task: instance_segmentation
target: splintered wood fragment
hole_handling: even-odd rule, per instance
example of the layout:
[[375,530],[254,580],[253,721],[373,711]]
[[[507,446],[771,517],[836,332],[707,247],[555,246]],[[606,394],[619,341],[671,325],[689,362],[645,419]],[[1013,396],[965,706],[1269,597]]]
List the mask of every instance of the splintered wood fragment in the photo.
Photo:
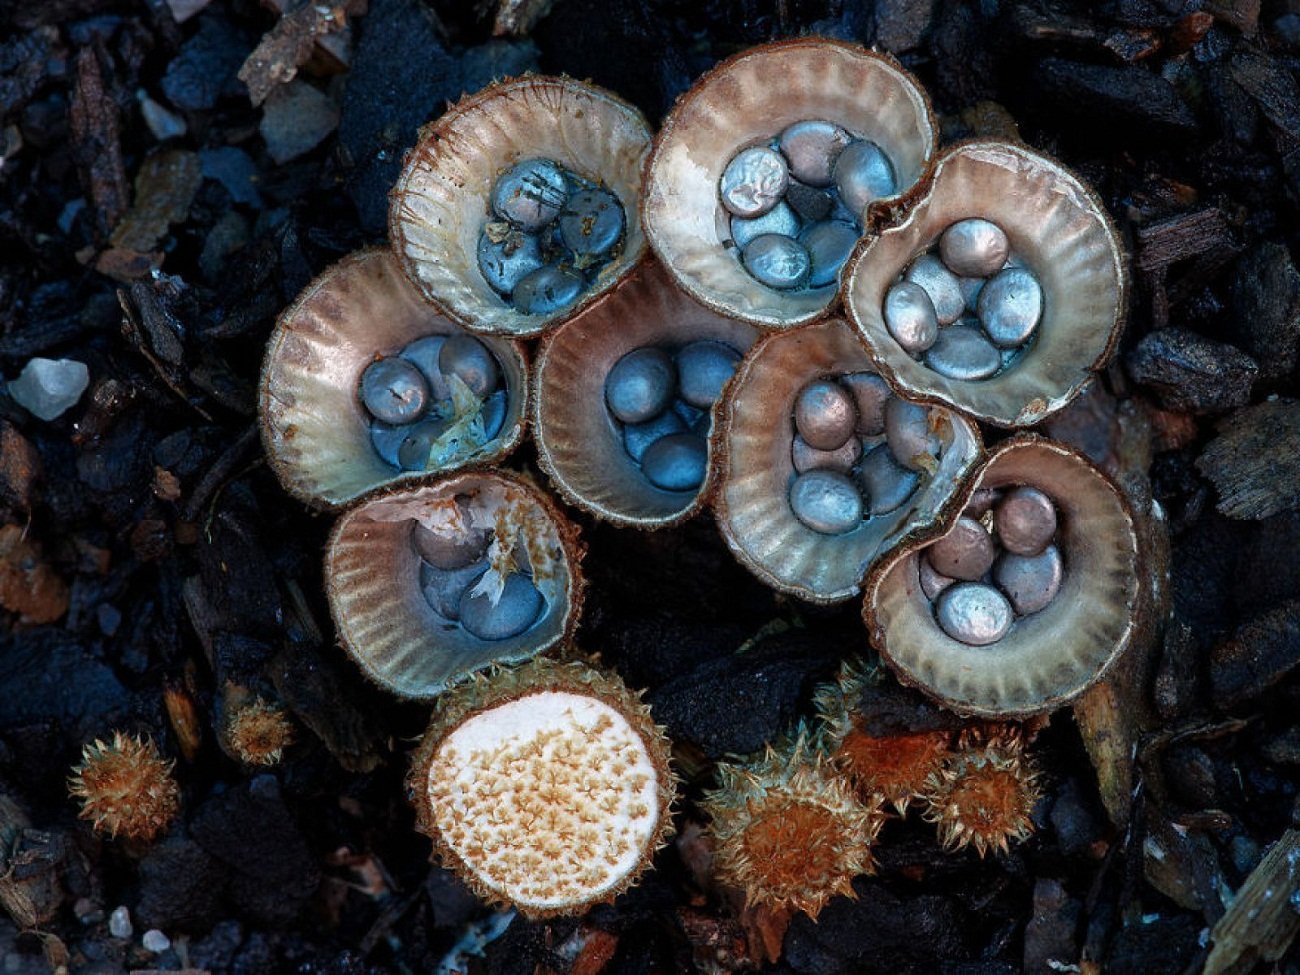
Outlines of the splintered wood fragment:
[[1276,961],[1287,951],[1300,928],[1300,830],[1290,829],[1277,841],[1239,889],[1231,906],[1209,933],[1214,946],[1205,962],[1204,975],[1233,975],[1250,971],[1258,964]]
[[1179,261],[1218,251],[1236,252],[1236,244],[1230,228],[1221,211],[1215,206],[1163,219],[1137,229],[1137,266],[1144,271],[1153,271],[1166,268]]
[[99,58],[94,47],[85,47],[79,51],[76,60],[76,73],[69,112],[72,150],[82,176],[83,185],[93,202],[99,221],[101,232],[107,234],[117,223],[128,208],[129,190],[121,152],[119,107],[106,87]]
[[1300,505],[1300,401],[1280,398],[1257,404],[1231,416],[1218,427],[1218,436],[1210,442],[1196,462],[1196,468],[1214,484],[1220,496],[1218,510],[1233,518],[1258,520]]
[[554,0],[500,0],[494,20],[493,36],[526,36],[532,29],[552,8]]

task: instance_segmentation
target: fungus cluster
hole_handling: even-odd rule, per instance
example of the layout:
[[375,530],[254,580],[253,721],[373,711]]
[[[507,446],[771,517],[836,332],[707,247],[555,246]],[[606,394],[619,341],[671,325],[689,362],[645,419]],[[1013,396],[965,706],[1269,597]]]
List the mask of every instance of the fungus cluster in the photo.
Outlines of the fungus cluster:
[[81,762],[73,768],[68,784],[70,794],[81,802],[81,818],[90,820],[96,832],[135,841],[150,841],[167,829],[179,811],[180,789],[172,773],[174,763],[162,757],[154,741],[118,731],[108,743],[98,739],[84,747]]
[[[318,506],[342,509],[325,557],[329,602],[342,644],[367,676],[401,697],[437,703],[408,777],[409,794],[437,855],[482,896],[539,917],[580,912],[633,884],[671,829],[669,745],[644,705],[616,676],[573,661],[584,592],[580,531],[530,475],[500,468],[531,422],[540,466],[563,500],[615,525],[663,529],[709,506],[736,559],[772,588],[818,604],[863,599],[865,637],[891,672],[949,710],[941,723],[882,731],[858,705],[852,675],[819,696],[820,729],[799,725],[758,755],[719,763],[706,798],[719,876],[754,904],[815,914],[874,865],[872,849],[889,814],[919,809],[947,847],[998,853],[1029,834],[1038,785],[1023,733],[1007,722],[1068,702],[1099,677],[1130,641],[1138,586],[1133,522],[1118,487],[1070,449],[1030,436],[1012,437],[986,453],[978,422],[1023,428],[1062,408],[1106,361],[1121,325],[1125,273],[1112,226],[1092,194],[1053,160],[1004,143],[967,143],[936,155],[937,127],[924,90],[893,60],[848,44],[809,37],[747,51],[716,67],[676,104],[655,143],[641,114],[608,92],[563,77],[506,80],[460,102],[420,134],[391,197],[390,248],[365,251],[324,272],[280,320],[268,351],[262,394],[264,435],[274,468],[291,492]],[[542,339],[535,354],[505,337]]]

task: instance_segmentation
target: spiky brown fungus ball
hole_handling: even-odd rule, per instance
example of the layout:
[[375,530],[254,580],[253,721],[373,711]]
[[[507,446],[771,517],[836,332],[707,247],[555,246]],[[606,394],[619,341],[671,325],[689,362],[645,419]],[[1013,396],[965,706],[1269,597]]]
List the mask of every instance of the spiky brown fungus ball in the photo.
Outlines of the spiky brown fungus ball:
[[180,792],[172,773],[174,762],[163,758],[152,740],[115,731],[111,744],[98,740],[84,747],[80,764],[74,767],[68,782],[69,793],[82,802],[81,818],[90,820],[96,832],[131,840],[146,841],[153,839],[168,827],[179,810]]
[[669,767],[669,745],[644,704],[619,679],[579,664],[537,659],[515,669],[498,669],[462,682],[440,698],[438,710],[418,752],[408,781],[420,829],[434,840],[436,855],[484,899],[510,905],[532,918],[580,913],[596,903],[608,902],[636,881],[668,834],[675,781]]
[[280,763],[285,749],[294,741],[294,727],[283,709],[258,697],[231,710],[225,730],[226,742],[230,751],[243,763],[253,766],[272,766]]
[[972,845],[981,857],[991,850],[1007,853],[1010,843],[1025,840],[1033,831],[1032,811],[1041,794],[1034,765],[1026,754],[1023,737],[1010,727],[991,730],[975,729],[964,734],[960,746],[928,780],[924,797],[926,819],[936,824],[941,841],[947,849],[959,849]]
[[711,817],[719,879],[744,891],[747,906],[757,905],[801,911],[815,919],[827,902],[837,894],[855,896],[850,884],[855,876],[873,871],[872,846],[883,821],[878,801],[866,806],[855,798],[847,782],[835,775],[822,754],[811,744],[809,732],[801,728],[791,739],[766,748],[761,757],[743,764],[719,764],[719,787],[709,793],[703,806]]

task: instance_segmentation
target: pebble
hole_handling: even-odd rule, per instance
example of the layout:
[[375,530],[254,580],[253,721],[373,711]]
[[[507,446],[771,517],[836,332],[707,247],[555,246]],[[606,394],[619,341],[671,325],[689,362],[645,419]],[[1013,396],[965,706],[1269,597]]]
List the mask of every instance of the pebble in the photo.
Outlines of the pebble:
[[808,284],[812,287],[822,287],[837,283],[840,271],[853,250],[859,238],[858,231],[853,224],[835,220],[829,220],[806,227],[798,239],[809,252],[811,267]]
[[945,589],[954,584],[955,580],[936,571],[927,558],[921,557],[916,560],[919,581],[923,592],[929,600],[934,601]]
[[1001,348],[1014,348],[1020,346],[1032,336],[1040,321],[1043,307],[1043,294],[1040,284],[1032,272],[1022,268],[1008,268],[995,275],[980,292],[977,305],[977,312],[985,332],[995,345]]
[[868,204],[876,200],[894,195],[896,191],[895,177],[891,163],[887,157],[875,143],[861,139],[851,144],[840,153],[834,164],[834,182],[845,205],[860,220]]
[[129,909],[123,905],[115,908],[110,914],[108,923],[110,935],[115,938],[128,938],[132,936],[133,930]]
[[806,120],[789,125],[778,137],[779,149],[787,161],[791,176],[805,184],[815,187],[827,187],[833,183],[833,169],[836,161],[845,148],[853,142],[853,136],[841,126],[827,120]]
[[624,448],[632,459],[638,463],[642,462],[644,453],[652,443],[663,437],[687,431],[687,425],[673,410],[669,409],[644,422],[624,424],[623,435]]
[[876,436],[885,432],[885,406],[893,394],[884,379],[875,373],[862,372],[846,374],[839,377],[839,383],[848,390],[855,403],[858,420],[855,432],[865,436]]
[[1020,486],[1009,492],[994,512],[994,527],[1003,548],[1016,555],[1034,556],[1044,551],[1057,533],[1057,515],[1055,505],[1049,496],[1040,490],[1032,487]]
[[952,325],[940,331],[934,343],[926,353],[924,361],[929,368],[947,378],[960,381],[976,381],[985,379],[996,374],[1002,365],[1002,359],[997,349],[975,328],[965,325]]
[[460,621],[465,630],[479,639],[495,641],[508,639],[526,631],[539,619],[545,606],[545,599],[529,577],[518,571],[506,577],[500,598],[494,606],[488,594],[475,595],[467,588],[460,602]]
[[360,394],[363,405],[372,416],[385,423],[397,425],[412,422],[424,414],[430,404],[430,392],[428,384],[420,370],[406,360],[392,355],[372,361],[361,374]]
[[678,395],[688,404],[702,410],[709,410],[720,396],[723,388],[734,373],[741,358],[740,353],[724,343],[710,340],[700,340],[686,345],[677,353],[676,362],[678,381]]
[[703,483],[707,467],[707,443],[704,438],[693,433],[671,434],[656,440],[645,450],[641,462],[643,471],[649,481],[655,486],[667,491],[684,491],[695,490]]
[[168,950],[171,946],[170,940],[162,931],[155,929],[151,929],[146,931],[142,938],[142,945],[145,950],[155,954],[160,954]]
[[794,406],[794,421],[797,432],[812,447],[819,450],[833,451],[841,447],[853,434],[858,421],[852,397],[844,387],[832,380],[816,380],[805,385],[797,395]]
[[399,452],[401,445],[407,434],[407,427],[403,425],[396,426],[384,423],[378,420],[372,420],[370,424],[370,436],[372,447],[381,459],[392,466],[400,469],[401,465],[399,457]]
[[564,244],[577,255],[588,257],[602,257],[610,254],[623,237],[626,221],[624,210],[618,196],[606,189],[594,187],[580,190],[572,195],[560,213],[559,222],[560,237]]
[[792,238],[777,234],[764,234],[754,239],[742,250],[742,262],[747,271],[762,284],[778,290],[789,290],[800,287],[807,283],[811,272],[811,258],[806,248]]
[[903,467],[897,463],[887,445],[881,444],[869,452],[863,460],[855,480],[866,499],[867,509],[871,515],[887,514],[900,508],[917,488],[920,479],[919,474]]
[[551,265],[540,268],[523,277],[516,285],[512,295],[515,306],[521,313],[546,315],[557,312],[569,305],[578,297],[583,288],[583,279],[579,274],[569,269]]
[[1007,633],[1013,621],[1012,607],[1006,598],[993,586],[972,582],[959,582],[945,589],[940,595],[936,605],[936,618],[943,631],[953,639],[972,646],[983,646],[997,642]]
[[496,215],[525,231],[535,232],[550,224],[559,214],[566,201],[569,191],[568,182],[561,168],[549,159],[530,159],[518,163],[496,181],[491,194],[491,206]]
[[1183,328],[1167,327],[1148,332],[1125,358],[1126,369],[1134,381],[1150,390],[1165,410],[1198,414],[1218,413],[1244,406],[1251,401],[1252,388],[1260,369],[1257,362],[1234,346],[1212,340]]
[[863,501],[853,482],[844,474],[826,470],[815,470],[800,474],[794,478],[789,491],[790,507],[797,519],[807,527],[822,534],[837,535],[851,531],[861,523],[863,515]]
[[460,378],[477,397],[483,399],[499,385],[500,371],[495,358],[482,342],[467,334],[456,334],[448,337],[441,347],[438,359],[439,368],[445,376],[454,375]]
[[947,228],[940,237],[939,248],[943,263],[955,274],[965,277],[987,277],[996,273],[1003,268],[1009,253],[1009,243],[1006,235],[1000,227],[990,221],[980,218],[971,218],[956,222]]
[[422,471],[428,469],[431,453],[434,445],[447,431],[451,425],[451,420],[438,416],[433,416],[403,427],[404,436],[398,448],[398,464],[401,469],[407,471]]
[[494,242],[485,229],[480,235],[477,250],[477,262],[480,273],[491,288],[504,297],[511,297],[521,279],[544,266],[545,262],[538,237],[514,231],[508,234],[498,242]]
[[927,292],[934,306],[937,319],[941,325],[947,325],[957,320],[965,310],[965,299],[962,293],[959,279],[934,255],[928,254],[917,258],[907,270],[905,280],[918,284]]
[[722,175],[719,188],[724,207],[734,215],[744,218],[758,217],[772,209],[781,201],[789,182],[789,170],[784,158],[774,150],[764,147],[750,147],[740,152],[729,162]]
[[969,581],[979,580],[993,565],[997,552],[993,538],[978,520],[962,516],[947,534],[926,549],[926,555],[932,565],[939,573],[955,579]]
[[900,347],[910,355],[920,354],[933,346],[940,332],[934,306],[927,292],[915,282],[903,281],[892,285],[886,295],[883,315],[887,329]]
[[621,357],[610,370],[605,380],[605,395],[607,404],[614,417],[624,423],[643,423],[657,416],[669,407],[677,386],[677,370],[670,356],[662,349],[650,345],[633,350]]
[[453,570],[463,568],[484,558],[493,533],[481,528],[470,528],[464,531],[452,532],[433,531],[414,521],[411,535],[413,548],[425,562],[439,570]]
[[777,234],[793,238],[799,233],[800,221],[796,213],[786,202],[782,201],[761,216],[749,219],[733,216],[730,222],[731,235],[736,246],[743,249],[754,239],[765,234]]
[[848,474],[862,456],[862,443],[857,437],[851,437],[840,447],[834,450],[819,450],[811,446],[800,436],[796,434],[793,439],[792,448],[792,459],[795,472],[802,473],[810,470],[825,469]]
[[890,398],[885,404],[885,431],[888,444],[895,458],[903,467],[913,470],[924,470],[925,463],[916,458],[937,455],[940,446],[938,436],[930,428],[928,407],[913,403],[895,396]]
[[442,570],[422,561],[419,568],[419,579],[421,591],[426,601],[435,613],[450,621],[459,620],[462,599],[468,587],[475,583],[488,569],[488,561],[482,560],[451,570]]
[[434,335],[422,338],[408,344],[399,354],[400,358],[410,362],[420,370],[429,386],[430,396],[435,403],[450,398],[450,391],[439,364],[439,354],[448,336],[442,335]]
[[315,148],[338,126],[339,110],[332,97],[297,77],[285,83],[276,86],[263,104],[262,118],[258,128],[266,146],[267,152],[276,164],[281,165],[305,154]]
[[[791,180],[786,193],[784,201],[791,207],[801,220],[812,223],[820,222],[831,216],[837,201],[829,192]],[[853,215],[849,215],[851,221]]]
[[29,360],[17,378],[7,384],[8,392],[17,403],[39,419],[46,421],[53,420],[75,405],[89,384],[89,370],[85,364],[74,360],[53,360],[37,357]]
[[1008,598],[1016,612],[1021,615],[1035,613],[1047,606],[1057,594],[1063,578],[1063,562],[1057,546],[1049,545],[1037,556],[1021,556],[1006,551],[998,558],[993,571],[993,580]]

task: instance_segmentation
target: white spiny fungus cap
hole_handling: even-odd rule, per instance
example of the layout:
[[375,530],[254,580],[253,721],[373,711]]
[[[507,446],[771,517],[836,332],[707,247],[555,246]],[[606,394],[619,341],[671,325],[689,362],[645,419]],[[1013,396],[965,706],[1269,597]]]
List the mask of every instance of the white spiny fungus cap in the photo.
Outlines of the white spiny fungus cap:
[[633,881],[663,839],[673,784],[667,765],[667,745],[642,704],[618,682],[581,666],[538,660],[514,671],[500,671],[453,690],[426,740],[411,780],[423,830],[433,836],[443,856],[481,896],[513,905],[530,916],[576,913],[597,902],[610,900]]

